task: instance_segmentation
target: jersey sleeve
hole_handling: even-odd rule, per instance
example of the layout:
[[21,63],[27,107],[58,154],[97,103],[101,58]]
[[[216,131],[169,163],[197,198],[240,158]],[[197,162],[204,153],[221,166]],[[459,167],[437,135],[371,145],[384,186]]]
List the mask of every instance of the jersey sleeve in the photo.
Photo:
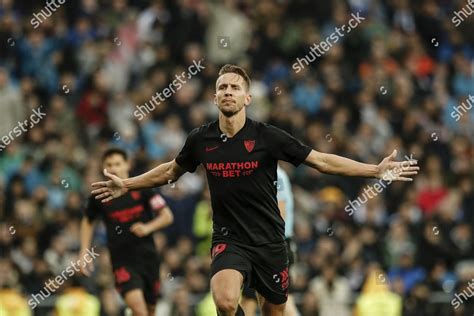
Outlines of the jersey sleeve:
[[270,153],[274,159],[289,162],[296,166],[300,165],[308,156],[312,149],[288,133],[276,127],[271,125],[265,124],[264,137],[266,142],[269,146]]
[[142,202],[148,206],[150,210],[154,212],[158,211],[164,207],[168,205],[167,204],[165,200],[156,188],[152,188],[154,189],[147,189],[142,191]]
[[198,133],[200,128],[196,128],[189,134],[187,138],[183,147],[178,155],[175,159],[176,163],[187,171],[193,173],[196,169],[200,162],[198,161],[196,153],[196,147],[199,134]]
[[88,200],[86,204],[84,212],[84,216],[88,218],[90,222],[100,217],[102,212],[99,203],[101,203],[100,201],[95,199],[96,198],[92,195],[91,195]]
[[166,206],[167,206],[167,204],[163,197],[158,193],[156,193],[152,195],[149,200],[150,205],[153,211],[157,211],[161,209]]

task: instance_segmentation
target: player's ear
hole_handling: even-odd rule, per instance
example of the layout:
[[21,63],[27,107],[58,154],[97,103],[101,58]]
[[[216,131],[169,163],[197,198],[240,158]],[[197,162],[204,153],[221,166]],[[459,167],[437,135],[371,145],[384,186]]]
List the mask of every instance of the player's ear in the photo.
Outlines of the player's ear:
[[252,99],[252,95],[248,93],[249,94],[246,94],[244,101],[244,105],[246,106],[250,105]]
[[217,105],[218,104],[217,101],[217,96],[218,95],[214,94],[214,104]]

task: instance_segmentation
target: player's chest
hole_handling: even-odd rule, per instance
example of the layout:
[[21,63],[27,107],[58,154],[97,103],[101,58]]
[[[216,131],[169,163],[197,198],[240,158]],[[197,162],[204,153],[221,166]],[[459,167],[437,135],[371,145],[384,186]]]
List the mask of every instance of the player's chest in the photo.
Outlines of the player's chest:
[[267,165],[268,157],[267,146],[256,137],[243,137],[236,139],[228,139],[224,137],[220,138],[207,139],[199,150],[198,154],[201,162],[208,173],[214,177],[233,178],[237,178],[253,174],[263,168]]
[[112,200],[111,203],[104,205],[103,211],[107,219],[113,222],[118,222],[123,223],[130,222],[142,217],[145,211],[145,206],[141,199],[141,191],[133,191],[128,195],[120,198],[116,200]]

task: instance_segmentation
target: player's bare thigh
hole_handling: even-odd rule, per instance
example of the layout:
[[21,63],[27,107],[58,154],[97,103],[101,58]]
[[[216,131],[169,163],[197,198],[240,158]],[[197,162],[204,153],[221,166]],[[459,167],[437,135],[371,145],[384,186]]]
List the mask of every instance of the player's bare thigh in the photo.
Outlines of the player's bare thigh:
[[280,304],[273,304],[269,302],[261,295],[257,292],[258,305],[260,306],[263,316],[283,316],[284,314],[285,307],[286,303]]
[[240,297],[242,284],[243,284],[243,277],[242,273],[236,270],[232,269],[223,269],[215,274],[211,279],[211,290],[214,301],[219,312],[223,315],[234,315],[237,308]]
[[128,307],[132,310],[133,316],[146,316],[148,315],[147,304],[146,304],[143,292],[141,289],[132,289],[134,290],[126,291],[124,299]]
[[153,316],[155,315],[156,307],[155,305],[147,305],[147,309],[148,309],[149,316]]
[[241,306],[245,314],[245,316],[255,316],[256,314],[257,308],[258,306],[257,301],[252,298],[247,298],[249,297],[242,296],[240,303]]

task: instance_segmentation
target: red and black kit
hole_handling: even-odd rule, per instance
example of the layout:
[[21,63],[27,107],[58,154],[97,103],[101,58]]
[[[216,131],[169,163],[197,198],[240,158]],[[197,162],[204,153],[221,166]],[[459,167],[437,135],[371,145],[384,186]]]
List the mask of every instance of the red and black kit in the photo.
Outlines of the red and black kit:
[[274,126],[247,118],[242,129],[232,138],[226,137],[219,128],[218,120],[191,131],[175,162],[189,172],[194,172],[199,164],[203,165],[206,171],[210,191],[213,214],[213,238],[211,276],[222,269],[231,268],[241,271],[246,282],[262,294],[271,303],[280,304],[286,301],[288,286],[288,256],[286,248],[284,230],[284,221],[280,215],[277,200],[277,160],[287,161],[297,166],[303,162],[309,154],[311,149],[289,134]]
[[150,305],[155,304],[159,295],[160,283],[159,275],[160,265],[160,260],[151,234],[144,237],[138,237],[130,231],[130,227],[137,222],[147,223],[155,217],[154,213],[166,206],[165,200],[158,194],[150,190],[127,192],[129,193],[105,203],[96,200],[94,196],[89,197],[86,215],[89,220],[102,219],[106,225],[107,233],[107,245],[110,252],[116,288],[123,297],[127,291],[138,288],[143,290],[145,297],[146,303]]

